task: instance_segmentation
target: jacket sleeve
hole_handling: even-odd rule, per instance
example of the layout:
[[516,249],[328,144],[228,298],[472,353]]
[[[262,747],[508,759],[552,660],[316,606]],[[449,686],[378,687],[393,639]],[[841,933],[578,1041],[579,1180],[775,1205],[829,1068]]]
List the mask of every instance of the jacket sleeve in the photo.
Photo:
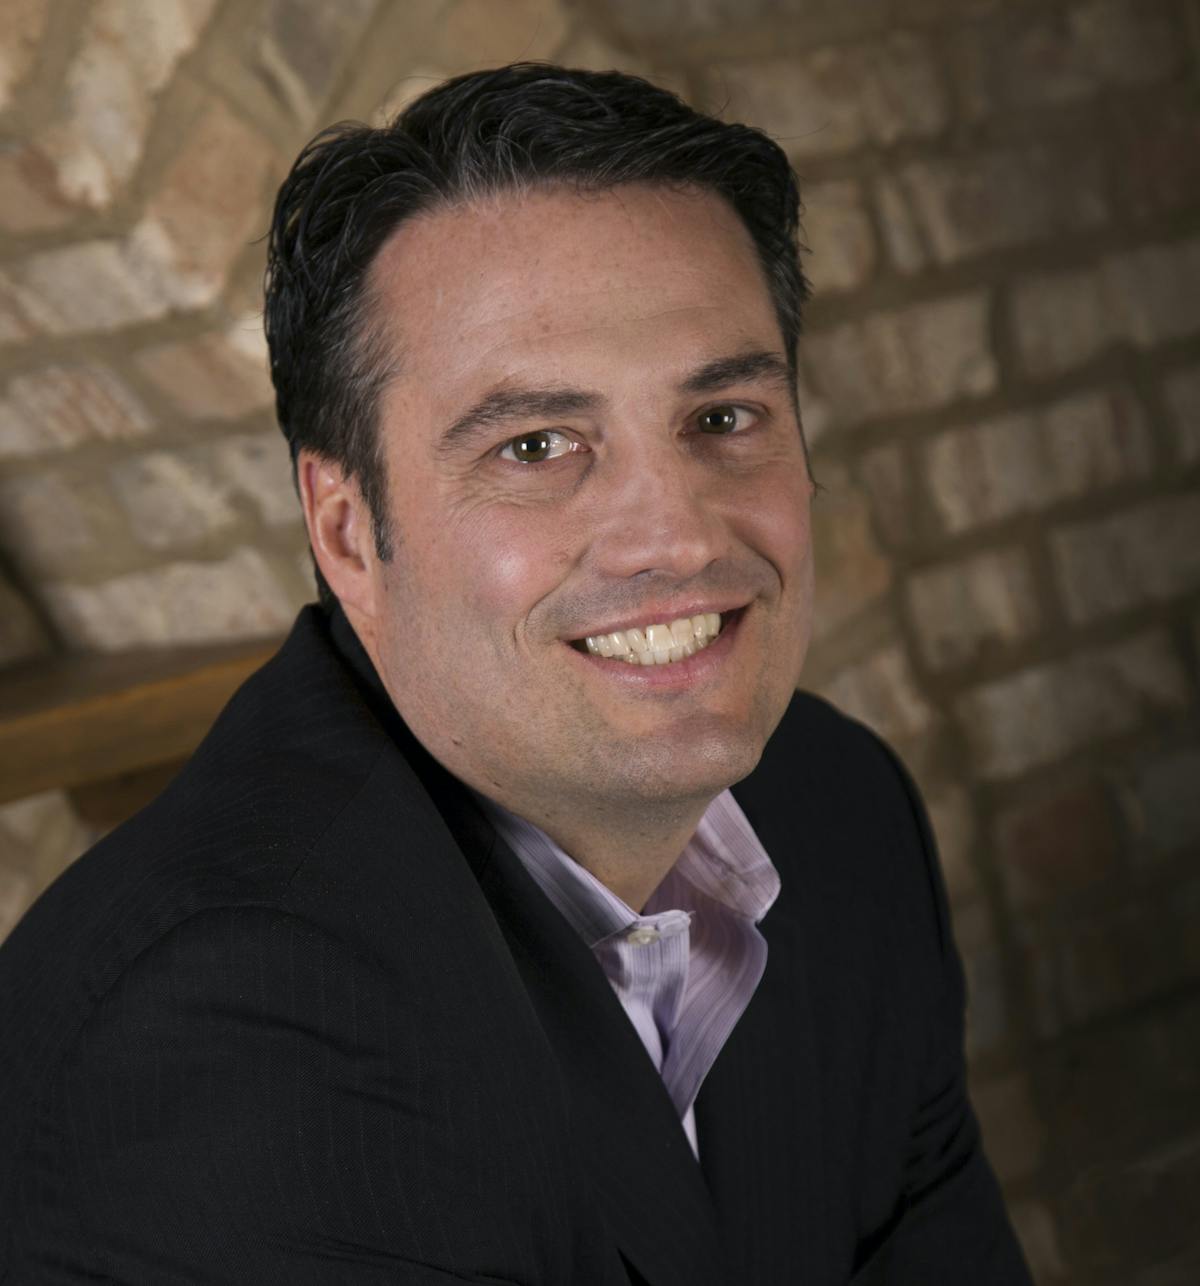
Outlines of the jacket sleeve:
[[852,1279],[852,1286],[1032,1286],[1032,1280],[1007,1215],[997,1181],[984,1154],[978,1125],[968,1098],[964,1049],[965,982],[961,961],[953,939],[946,893],[931,828],[914,783],[892,752],[884,747],[904,786],[925,861],[936,912],[941,954],[941,986],[931,1008],[926,1054],[917,1107],[912,1116],[901,1203],[895,1219]]
[[419,1100],[429,1082],[405,1007],[421,1001],[398,994],[379,968],[304,920],[268,908],[203,910],[175,927],[129,965],[113,988],[101,996],[39,1104],[33,1143],[21,1176],[21,1249],[12,1280],[35,1282],[191,1283],[383,1286],[504,1281],[462,1263],[462,1250],[446,1236],[426,1181],[439,1164],[428,1125],[436,1106]]

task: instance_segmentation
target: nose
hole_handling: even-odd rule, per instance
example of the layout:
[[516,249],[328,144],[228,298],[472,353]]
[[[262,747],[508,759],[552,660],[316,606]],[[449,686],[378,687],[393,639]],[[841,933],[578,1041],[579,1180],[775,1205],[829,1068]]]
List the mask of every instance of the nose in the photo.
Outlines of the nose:
[[730,534],[720,508],[717,484],[704,465],[673,445],[665,443],[657,452],[643,451],[614,471],[598,500],[599,512],[590,553],[598,572],[622,579],[652,572],[681,581],[695,575],[730,551]]

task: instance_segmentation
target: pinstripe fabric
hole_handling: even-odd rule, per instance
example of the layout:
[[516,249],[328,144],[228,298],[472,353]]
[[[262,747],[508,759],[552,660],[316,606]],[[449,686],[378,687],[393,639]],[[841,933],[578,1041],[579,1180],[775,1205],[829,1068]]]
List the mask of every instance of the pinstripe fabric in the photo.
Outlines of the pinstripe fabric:
[[546,895],[592,951],[667,1088],[694,1152],[699,1153],[693,1106],[698,1089],[763,976],[767,947],[756,926],[779,894],[779,876],[730,791],[724,791],[711,802],[689,844],[639,914],[570,857],[539,828],[479,795],[476,800]]
[[387,703],[344,621],[306,608],[280,654],[242,687],[180,776],[157,801],[79,860],[31,909],[0,949],[0,1281],[6,1286],[245,1284],[521,1283],[525,1286],[695,1286],[886,1281],[901,1286],[957,1281],[1003,1286],[1026,1282],[962,1087],[962,983],[928,834],[904,774],[870,736],[809,697],[795,701],[757,771],[733,793],[782,874],[782,894],[762,925],[772,964],[705,1081],[695,1105],[704,1151],[697,1165],[671,1099],[593,955],[466,794],[415,742]]

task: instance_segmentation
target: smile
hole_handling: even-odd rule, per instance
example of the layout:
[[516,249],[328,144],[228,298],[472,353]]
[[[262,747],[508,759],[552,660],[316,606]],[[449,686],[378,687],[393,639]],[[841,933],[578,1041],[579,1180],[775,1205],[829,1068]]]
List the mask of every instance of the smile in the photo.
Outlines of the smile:
[[676,619],[669,623],[658,623],[587,637],[572,644],[577,650],[586,651],[592,655],[644,666],[667,665],[687,659],[710,645],[721,632],[724,618],[718,613],[710,612]]

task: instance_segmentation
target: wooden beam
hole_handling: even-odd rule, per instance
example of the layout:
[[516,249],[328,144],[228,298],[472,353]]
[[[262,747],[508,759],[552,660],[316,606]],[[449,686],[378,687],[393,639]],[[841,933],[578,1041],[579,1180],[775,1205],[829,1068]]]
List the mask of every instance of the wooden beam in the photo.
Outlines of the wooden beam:
[[63,654],[21,663],[0,671],[0,803],[56,787],[70,789],[172,764],[190,755],[234,690],[278,649],[279,639],[217,647],[143,650],[110,655]]

